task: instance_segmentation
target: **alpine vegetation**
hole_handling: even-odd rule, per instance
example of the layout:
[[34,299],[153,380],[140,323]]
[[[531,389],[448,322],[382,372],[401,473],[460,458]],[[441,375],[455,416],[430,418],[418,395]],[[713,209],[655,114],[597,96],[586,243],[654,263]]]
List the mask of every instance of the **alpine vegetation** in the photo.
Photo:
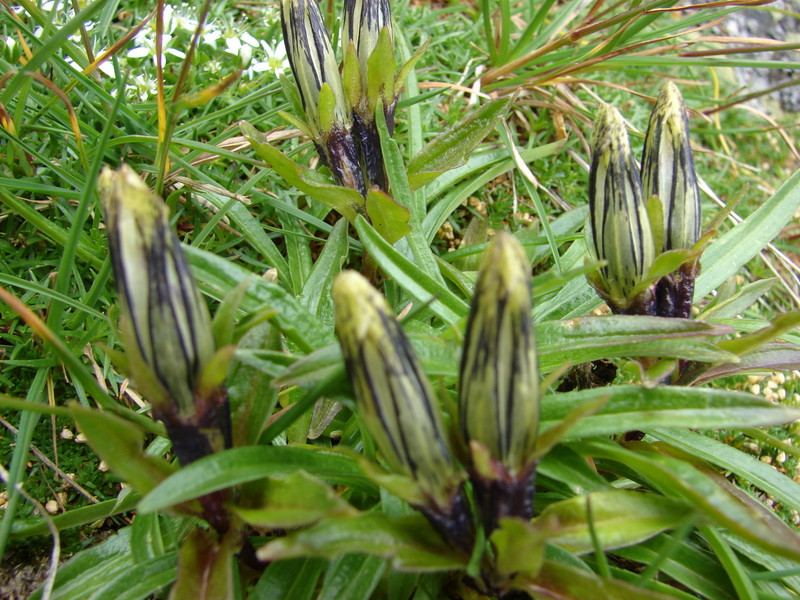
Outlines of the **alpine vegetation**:
[[530,519],[533,515],[533,484],[536,462],[531,458],[537,438],[539,417],[539,383],[534,329],[531,318],[531,282],[530,267],[520,243],[510,233],[498,232],[486,252],[479,272],[467,327],[460,368],[459,417],[462,435],[470,447],[473,465],[471,474],[476,497],[487,531],[496,529],[499,517],[514,516]]
[[230,420],[227,397],[224,385],[225,370],[216,366],[214,337],[208,309],[198,290],[177,236],[169,224],[167,207],[130,167],[123,165],[117,170],[104,169],[98,182],[119,301],[121,331],[125,346],[125,363],[138,388],[151,400],[154,417],[164,422],[180,462],[186,464],[230,445]]

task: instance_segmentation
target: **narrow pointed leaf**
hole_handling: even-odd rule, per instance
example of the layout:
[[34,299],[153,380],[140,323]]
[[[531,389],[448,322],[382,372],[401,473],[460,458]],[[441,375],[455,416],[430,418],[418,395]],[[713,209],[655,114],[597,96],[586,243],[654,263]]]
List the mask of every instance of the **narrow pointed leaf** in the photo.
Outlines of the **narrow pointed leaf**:
[[357,214],[364,214],[364,199],[357,190],[344,187],[325,182],[319,174],[290,160],[279,151],[264,140],[263,135],[245,121],[239,124],[243,134],[248,140],[260,158],[280,174],[287,184],[295,187],[317,200],[333,208],[349,221],[353,222]]
[[318,556],[331,559],[341,555],[356,552],[367,553],[390,560],[394,569],[422,572],[442,571],[465,567],[466,557],[455,553],[443,543],[420,514],[391,518],[379,513],[370,513],[351,517],[339,517],[326,519],[311,527],[270,542],[258,550],[258,556],[263,560],[273,560],[303,556]]
[[298,446],[275,447],[271,446],[251,446],[224,451],[201,459],[181,469],[163,482],[142,500],[139,506],[140,513],[161,510],[180,502],[243,483],[273,476],[289,474],[302,469],[330,483],[355,486],[368,491],[375,489],[352,458],[334,451]]
[[584,554],[594,551],[594,546],[588,520],[587,503],[591,503],[591,518],[596,534],[603,551],[637,544],[673,527],[691,512],[691,507],[684,502],[655,494],[623,490],[612,490],[582,495],[548,505],[533,523],[550,524],[552,529],[549,541],[575,554]]
[[472,150],[491,132],[510,106],[512,98],[508,97],[489,102],[472,113],[455,126],[439,135],[426,145],[408,164],[408,175],[411,188],[415,190],[436,178],[440,174],[464,163]]

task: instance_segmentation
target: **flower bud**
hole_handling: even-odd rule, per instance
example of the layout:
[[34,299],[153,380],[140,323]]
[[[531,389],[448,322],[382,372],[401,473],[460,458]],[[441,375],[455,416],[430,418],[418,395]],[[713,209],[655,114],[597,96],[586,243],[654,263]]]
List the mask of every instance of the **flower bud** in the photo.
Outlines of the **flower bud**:
[[344,53],[344,89],[352,109],[353,131],[365,170],[368,185],[376,185],[384,191],[388,190],[387,180],[376,119],[376,111],[382,106],[388,132],[392,134],[394,127],[394,114],[397,101],[397,91],[395,87],[396,65],[394,58],[392,18],[388,0],[345,0],[344,15],[341,34]]
[[333,122],[346,123],[348,119],[338,66],[325,25],[316,0],[283,0],[281,13],[284,39],[291,68],[300,93],[302,103],[310,126],[319,131],[322,125],[320,118],[320,95],[325,83],[329,88],[330,100],[323,99],[323,103],[331,103],[325,109],[333,114]]
[[662,203],[664,220],[664,237],[663,250],[691,249],[699,238],[700,230],[700,198],[689,135],[688,121],[683,100],[676,86],[669,80],[663,87],[650,118],[644,146],[642,162],[642,184],[645,199],[655,194]]
[[623,300],[628,298],[647,273],[654,259],[655,249],[647,213],[643,199],[639,172],[633,157],[623,119],[614,107],[604,104],[601,108],[595,123],[592,139],[592,157],[589,186],[590,202],[590,222],[595,253],[599,259],[607,261],[607,265],[602,268],[601,275],[606,294],[613,299]]
[[154,405],[172,402],[180,414],[185,416],[194,413],[194,395],[202,369],[214,354],[215,346],[209,311],[198,290],[176,235],[169,224],[166,206],[128,166],[124,165],[117,171],[105,168],[100,176],[99,189],[105,217],[111,257],[116,280],[124,339],[127,353],[133,356],[132,367],[140,361],[151,372],[153,381],[142,381],[147,375],[134,373],[138,385],[146,387]]
[[384,27],[388,27],[390,38],[393,38],[391,12],[388,0],[345,0],[342,30],[342,36],[345,52],[350,41],[354,42],[362,75],[367,75],[367,61],[377,46],[380,33]]
[[335,306],[336,332],[341,345],[347,371],[361,416],[384,458],[393,470],[413,477],[436,508],[446,510],[453,502],[461,477],[454,463],[432,388],[400,326],[391,314],[383,297],[358,272],[344,271],[335,279],[332,292]]
[[500,231],[487,249],[479,272],[467,327],[460,370],[459,411],[462,434],[471,451],[472,465],[470,472],[476,501],[486,531],[490,532],[497,527],[501,518],[511,516],[526,519],[532,518],[536,462],[532,457],[537,437],[540,406],[535,336],[531,316],[531,284],[530,267],[522,247],[512,235]]
[[291,68],[297,84],[309,128],[322,161],[331,170],[338,184],[355,189],[365,196],[366,187],[354,139],[338,66],[317,0],[283,0],[281,14],[284,40]]
[[522,247],[510,233],[499,232],[486,251],[479,273],[469,317],[461,362],[459,402],[460,424],[465,440],[479,442],[487,447],[492,458],[501,462],[512,476],[525,470],[537,437],[539,414],[539,389],[535,337],[531,316],[531,284],[530,267]]

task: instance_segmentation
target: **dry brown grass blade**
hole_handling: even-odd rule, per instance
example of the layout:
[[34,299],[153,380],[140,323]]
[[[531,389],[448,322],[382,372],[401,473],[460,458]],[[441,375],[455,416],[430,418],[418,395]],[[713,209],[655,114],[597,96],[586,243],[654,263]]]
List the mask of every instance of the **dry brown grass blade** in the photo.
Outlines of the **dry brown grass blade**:
[[118,52],[135,37],[138,32],[150,21],[155,14],[155,10],[153,10],[140,22],[132,28],[121,38],[110,47],[93,60],[87,67],[83,69],[83,74],[87,75],[94,71],[99,65]]

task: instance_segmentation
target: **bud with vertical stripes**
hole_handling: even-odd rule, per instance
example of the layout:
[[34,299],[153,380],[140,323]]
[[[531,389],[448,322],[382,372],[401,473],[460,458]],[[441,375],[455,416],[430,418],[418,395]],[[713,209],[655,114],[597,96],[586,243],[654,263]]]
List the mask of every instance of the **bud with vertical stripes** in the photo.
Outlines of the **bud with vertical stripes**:
[[223,386],[224,372],[208,390],[208,366],[214,364],[215,344],[209,311],[198,290],[177,236],[169,224],[167,207],[130,167],[124,165],[118,170],[104,169],[99,180],[99,192],[105,216],[106,228],[119,301],[120,322],[128,366],[138,387],[152,403],[154,416],[164,421],[179,457],[184,464],[229,444],[230,428],[226,394]]
[[651,115],[645,140],[642,162],[642,184],[645,199],[657,195],[663,207],[664,223],[664,237],[663,250],[691,249],[698,240],[700,232],[700,198],[690,140],[686,109],[681,95],[674,83],[668,81],[663,87]]
[[360,416],[385,460],[393,471],[413,478],[428,501],[418,506],[445,538],[463,547],[470,538],[468,517],[461,490],[463,474],[455,464],[433,390],[409,342],[382,296],[364,277],[353,271],[344,271],[335,279],[332,292],[335,308],[336,333],[340,342],[348,376],[352,386]]
[[368,183],[386,191],[387,183],[377,126],[374,119],[380,103],[383,109],[388,131],[392,134],[394,126],[394,113],[397,100],[397,91],[395,87],[396,65],[394,55],[392,21],[389,0],[345,0],[342,33],[344,56],[343,76],[345,92],[352,110],[354,132],[365,167]]
[[291,68],[299,91],[309,130],[322,160],[331,170],[339,184],[366,193],[363,175],[351,131],[351,123],[338,66],[317,0],[282,0],[281,18],[285,45]]
[[[642,162],[642,181],[645,197],[656,196],[661,203],[663,215],[663,251],[682,250],[692,250],[700,235],[701,219],[701,204],[689,134],[687,112],[682,98],[676,86],[668,81],[663,87],[651,115],[645,140]],[[692,252],[679,269],[661,279],[656,288],[658,316],[690,318],[694,293],[694,282],[699,270],[698,255]]]
[[627,306],[634,300],[635,288],[642,282],[654,260],[655,252],[654,243],[646,208],[643,198],[639,171],[633,157],[623,119],[615,107],[603,104],[596,119],[592,137],[592,157],[589,186],[591,234],[596,257],[608,263],[601,269],[600,276],[602,288],[601,292],[615,312],[649,312]]
[[532,516],[534,464],[531,458],[537,438],[540,406],[540,396],[535,337],[531,316],[531,283],[530,266],[520,243],[509,233],[499,231],[487,250],[479,272],[467,327],[460,370],[459,411],[462,434],[473,450],[484,448],[490,458],[489,473],[478,473],[479,469],[473,470],[473,483],[477,499],[488,527],[493,529],[501,516],[515,516],[528,518]]

